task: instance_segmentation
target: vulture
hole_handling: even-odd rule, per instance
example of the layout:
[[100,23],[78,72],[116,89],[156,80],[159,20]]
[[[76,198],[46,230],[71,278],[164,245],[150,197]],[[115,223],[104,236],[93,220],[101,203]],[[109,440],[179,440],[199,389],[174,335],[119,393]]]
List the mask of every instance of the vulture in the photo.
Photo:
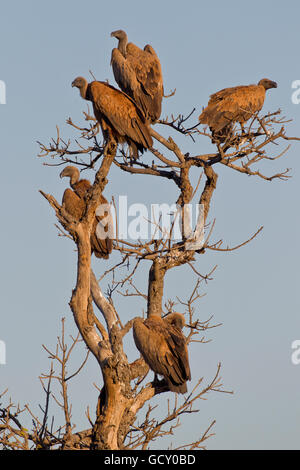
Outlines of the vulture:
[[257,85],[239,86],[223,89],[211,95],[208,104],[199,117],[199,121],[203,124],[208,124],[213,136],[222,141],[226,140],[226,136],[231,129],[234,122],[239,122],[241,125],[251,118],[256,112],[260,111],[264,103],[266,90],[277,87],[277,83],[265,78],[259,81]]
[[138,152],[143,153],[144,150],[152,147],[153,143],[150,133],[150,129],[143,115],[131,98],[124,93],[105,82],[95,81],[88,83],[86,79],[82,77],[77,77],[72,83],[72,87],[76,87],[80,90],[80,94],[82,98],[92,102],[95,116],[100,124],[104,137],[108,141],[114,140],[117,143],[127,143],[130,149],[131,154],[138,159]]
[[[70,177],[70,185],[72,189],[67,188],[64,192],[62,201],[62,205],[65,210],[77,220],[80,220],[84,214],[86,206],[85,197],[91,186],[91,182],[85,179],[80,179],[80,173],[77,167],[71,166],[67,166],[60,174],[60,178],[66,177]],[[95,218],[91,232],[91,250],[97,258],[103,258],[108,259],[109,255],[112,251],[112,240],[108,237],[101,239],[97,234],[97,226],[103,217],[95,216]],[[109,224],[112,224],[111,213],[103,215],[105,216],[109,216],[109,223],[102,227],[106,233],[109,228]],[[107,200],[101,195],[100,204],[108,204]]]
[[186,381],[191,380],[191,375],[190,371],[186,339],[182,332],[185,323],[185,319],[183,315],[179,313],[173,313],[168,315],[163,319],[157,315],[150,315],[145,321],[141,318],[135,318],[133,325],[133,335],[136,346],[146,362],[155,374],[162,375],[166,381],[170,390],[177,393],[187,393],[187,388]]
[[164,92],[161,65],[159,60],[152,46],[146,45],[143,50],[134,44],[128,41],[127,34],[122,30],[118,30],[111,33],[111,36],[118,39],[118,48],[112,49],[111,63],[115,79],[121,90],[131,97],[143,113],[147,121],[153,123],[158,120],[161,114],[161,105]]

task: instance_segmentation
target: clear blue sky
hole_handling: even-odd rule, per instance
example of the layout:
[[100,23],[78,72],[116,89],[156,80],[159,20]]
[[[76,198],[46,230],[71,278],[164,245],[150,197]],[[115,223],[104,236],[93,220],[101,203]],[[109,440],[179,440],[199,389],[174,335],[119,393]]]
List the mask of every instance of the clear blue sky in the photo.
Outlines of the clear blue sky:
[[[279,108],[294,121],[287,125],[289,135],[300,135],[300,106],[291,103],[292,81],[300,79],[299,58],[299,2],[289,0],[285,2],[261,1],[160,1],[101,2],[92,0],[85,4],[76,0],[60,2],[13,1],[1,5],[0,52],[0,77],[7,85],[7,105],[0,105],[1,211],[1,307],[0,340],[6,341],[7,365],[0,365],[0,391],[9,386],[10,397],[16,402],[33,404],[33,410],[38,413],[38,403],[43,403],[38,375],[48,370],[47,354],[42,350],[42,343],[54,348],[62,315],[67,318],[67,332],[75,333],[68,304],[75,279],[76,254],[72,242],[57,236],[54,213],[38,192],[40,188],[60,199],[66,182],[58,179],[59,169],[43,166],[43,160],[37,158],[38,149],[37,140],[48,143],[59,125],[66,139],[71,133],[65,124],[66,118],[80,119],[85,105],[70,84],[77,75],[89,76],[90,68],[98,79],[114,82],[110,64],[111,49],[117,43],[110,36],[111,31],[121,28],[127,31],[130,40],[141,46],[150,42],[158,54],[162,63],[166,93],[176,88],[175,96],[163,102],[163,115],[187,113],[195,106],[198,115],[211,93],[224,87],[257,82],[263,76],[278,82],[278,88],[268,93],[264,109],[273,111]],[[155,445],[160,448],[193,440],[216,418],[215,436],[207,442],[208,449],[299,449],[300,401],[300,367],[291,364],[291,342],[300,338],[299,302],[299,165],[300,143],[294,143],[284,158],[262,167],[268,175],[289,167],[294,178],[286,182],[279,181],[267,182],[216,167],[219,179],[211,209],[210,220],[216,219],[214,237],[232,245],[244,240],[263,224],[264,230],[252,243],[231,254],[208,253],[199,259],[197,266],[202,273],[218,263],[214,278],[201,292],[207,294],[198,304],[198,316],[203,321],[213,314],[215,321],[224,325],[207,333],[211,343],[190,347],[193,382],[202,375],[207,383],[214,375],[218,361],[222,362],[222,376],[225,389],[234,390],[234,395],[213,394],[199,405],[201,412],[186,418],[175,436]],[[131,202],[171,202],[177,195],[171,185],[147,178],[134,179],[115,171],[105,194],[109,197],[127,194]],[[74,422],[78,422],[78,430],[89,426],[84,414],[87,405],[94,412],[96,392],[92,383],[101,384],[97,363],[91,358],[85,371],[74,382],[71,388]],[[186,268],[167,275],[166,298],[189,295],[193,277]],[[144,305],[120,302],[120,316],[124,321],[140,313]],[[205,139],[198,141],[197,146],[178,139],[186,151],[197,153],[206,152],[209,147]],[[126,343],[129,357],[133,359],[138,356],[130,336]],[[99,277],[108,264],[98,260],[93,265]],[[147,279],[140,277],[140,287],[146,289]],[[80,362],[81,349],[74,362],[74,370]]]

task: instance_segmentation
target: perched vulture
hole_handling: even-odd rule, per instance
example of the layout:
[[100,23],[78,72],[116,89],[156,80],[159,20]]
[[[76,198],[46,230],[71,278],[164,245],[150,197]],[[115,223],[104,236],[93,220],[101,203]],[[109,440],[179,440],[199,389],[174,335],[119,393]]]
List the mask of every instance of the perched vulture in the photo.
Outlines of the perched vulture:
[[[77,220],[80,220],[84,214],[86,206],[85,196],[91,185],[90,181],[83,179],[80,180],[80,173],[77,167],[71,166],[67,166],[60,174],[60,178],[66,177],[70,177],[70,185],[72,189],[67,188],[64,193],[62,203],[64,209]],[[109,216],[110,223],[112,223],[111,214],[104,213],[104,216],[96,216],[93,225],[91,233],[91,249],[97,258],[103,258],[107,259],[112,250],[112,240],[108,237],[101,239],[97,234],[97,225],[101,223],[101,219],[106,216]],[[108,204],[107,200],[101,195],[100,204]],[[108,232],[108,223],[104,226],[102,225],[104,232]]]
[[72,83],[72,87],[77,87],[80,91],[81,97],[92,102],[95,116],[100,124],[104,136],[107,141],[113,140],[117,143],[123,143],[127,142],[132,154],[137,159],[139,150],[142,154],[145,149],[152,147],[153,143],[148,125],[143,115],[132,100],[126,94],[106,83],[98,81],[88,83],[86,79],[82,77],[77,77]]
[[188,357],[188,351],[185,337],[181,331],[185,324],[185,320],[183,315],[179,313],[173,313],[168,315],[163,319],[157,315],[151,315],[145,320],[138,318],[134,320],[133,327],[133,334],[135,343],[138,350],[139,350],[145,361],[154,372],[156,374],[162,375],[166,381],[170,390],[179,393],[187,393],[186,381],[191,380],[191,376]]
[[161,112],[161,105],[164,92],[161,65],[159,60],[154,50],[150,45],[146,45],[143,50],[134,44],[128,41],[127,35],[123,30],[118,30],[111,33],[111,36],[119,39],[118,48],[112,49],[111,63],[115,79],[121,90],[131,97],[143,113],[147,121],[154,122],[159,119]]
[[239,86],[223,89],[211,95],[208,104],[199,117],[199,121],[203,124],[208,124],[213,136],[224,138],[231,128],[234,122],[239,122],[241,125],[251,118],[256,112],[260,111],[264,103],[266,90],[277,87],[277,83],[266,78],[259,81],[257,85]]

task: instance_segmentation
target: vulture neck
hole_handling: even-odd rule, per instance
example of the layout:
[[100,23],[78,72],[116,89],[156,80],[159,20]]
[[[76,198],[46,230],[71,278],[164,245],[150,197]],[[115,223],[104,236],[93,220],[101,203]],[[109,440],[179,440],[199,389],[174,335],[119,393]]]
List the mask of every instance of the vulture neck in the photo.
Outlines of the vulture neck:
[[87,95],[88,83],[86,80],[84,84],[80,89],[80,94],[83,99],[87,99]]
[[125,36],[119,39],[119,41],[118,48],[122,55],[126,58],[126,53],[128,40],[127,35],[123,35]]
[[74,171],[70,177],[70,185],[73,189],[73,187],[79,180],[79,176],[76,171],[75,173]]

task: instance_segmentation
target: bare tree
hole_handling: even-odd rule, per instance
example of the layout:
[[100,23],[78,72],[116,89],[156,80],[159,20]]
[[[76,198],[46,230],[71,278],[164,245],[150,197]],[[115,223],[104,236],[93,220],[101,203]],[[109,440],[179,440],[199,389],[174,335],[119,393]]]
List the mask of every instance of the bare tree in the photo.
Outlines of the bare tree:
[[[54,196],[41,191],[55,212],[60,233],[72,239],[77,247],[77,280],[69,303],[79,335],[67,349],[63,329],[56,352],[47,351],[51,360],[61,365],[61,373],[56,375],[52,364],[49,373],[40,376],[47,401],[42,409],[42,420],[35,416],[27,406],[23,409],[11,403],[0,409],[0,442],[3,448],[27,448],[34,447],[71,449],[147,449],[150,443],[166,435],[171,435],[181,423],[182,415],[197,412],[196,404],[212,391],[225,392],[220,377],[220,363],[207,385],[202,377],[181,401],[173,393],[174,403],[168,402],[167,412],[163,417],[155,415],[151,400],[154,396],[170,391],[165,381],[144,382],[149,369],[142,357],[129,364],[123,345],[124,336],[131,330],[134,317],[123,326],[121,313],[115,307],[114,297],[120,295],[127,299],[134,296],[146,302],[146,315],[171,313],[178,304],[186,315],[189,331],[186,342],[206,342],[204,331],[217,326],[209,319],[197,319],[197,302],[201,296],[200,287],[211,279],[215,268],[208,273],[200,273],[198,257],[212,250],[222,252],[235,250],[249,242],[261,231],[262,226],[237,246],[225,246],[222,240],[212,241],[214,222],[208,220],[210,205],[218,182],[217,166],[223,165],[234,171],[269,181],[289,178],[289,169],[267,176],[257,166],[263,162],[271,164],[274,160],[286,156],[289,144],[276,155],[271,153],[276,144],[299,138],[286,136],[285,127],[286,122],[279,111],[263,115],[257,114],[241,129],[237,123],[224,142],[214,142],[214,152],[207,154],[185,153],[172,137],[165,137],[152,128],[151,133],[159,148],[151,148],[152,162],[148,151],[143,158],[134,160],[127,155],[126,147],[117,147],[113,141],[102,141],[98,123],[88,112],[84,113],[85,125],[75,124],[70,117],[66,123],[79,135],[73,140],[63,140],[57,127],[57,136],[47,145],[40,143],[40,157],[52,159],[43,164],[51,166],[76,165],[82,170],[96,169],[95,179],[87,198],[85,214],[79,222],[71,218]],[[140,175],[148,175],[162,181],[167,178],[177,187],[177,207],[182,208],[196,199],[203,209],[203,223],[206,228],[206,237],[201,245],[195,233],[185,232],[185,211],[180,212],[181,240],[172,239],[173,223],[167,232],[159,219],[155,223],[155,235],[148,241],[136,241],[120,240],[117,233],[113,248],[120,253],[120,261],[111,267],[108,262],[105,272],[95,275],[91,268],[90,232],[101,195],[108,182],[112,165],[136,178]],[[73,376],[66,377],[66,364],[79,336],[98,363],[103,379],[96,409],[96,419],[92,420],[88,412],[90,428],[77,433],[73,428],[66,382]],[[187,265],[195,277],[195,284],[187,294],[187,300],[171,299],[164,302],[165,277],[168,271]],[[194,114],[194,109],[189,115],[166,118],[158,123],[166,133],[169,129],[192,141],[197,149],[203,138],[213,140],[211,133],[197,123],[188,125]],[[51,385],[55,379],[61,386],[61,399],[55,398],[57,404],[63,411],[65,424],[55,430],[49,419],[48,403],[52,396]],[[184,443],[178,448],[191,449],[205,448],[205,442],[212,434],[213,421],[193,442]],[[136,281],[139,269],[147,261],[151,263],[143,292]],[[32,414],[34,429],[30,432],[22,427],[19,416],[25,412]],[[111,277],[110,289],[104,294],[101,285],[107,276]],[[193,185],[190,180],[198,174],[198,183]],[[77,371],[81,370],[87,357]]]

